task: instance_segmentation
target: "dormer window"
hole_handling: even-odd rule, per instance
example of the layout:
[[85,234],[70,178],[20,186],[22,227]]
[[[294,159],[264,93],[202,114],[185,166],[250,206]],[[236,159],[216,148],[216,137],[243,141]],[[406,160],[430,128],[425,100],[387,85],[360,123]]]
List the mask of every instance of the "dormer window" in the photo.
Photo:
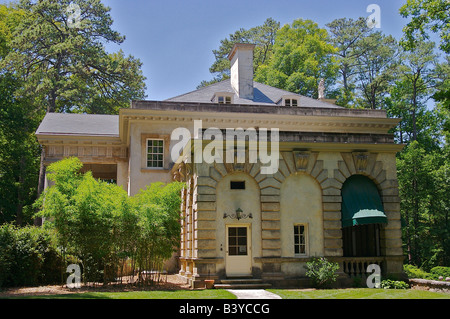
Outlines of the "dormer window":
[[233,104],[233,94],[229,92],[216,92],[211,100],[213,103],[224,104]]
[[291,94],[289,95],[285,95],[280,98],[277,103],[277,105],[279,105],[291,107],[296,107],[300,106],[299,95]]
[[218,96],[218,103],[221,104],[231,104],[231,97],[229,96]]
[[285,99],[285,106],[294,106],[294,107],[298,106],[298,100],[294,98],[288,98],[290,99]]

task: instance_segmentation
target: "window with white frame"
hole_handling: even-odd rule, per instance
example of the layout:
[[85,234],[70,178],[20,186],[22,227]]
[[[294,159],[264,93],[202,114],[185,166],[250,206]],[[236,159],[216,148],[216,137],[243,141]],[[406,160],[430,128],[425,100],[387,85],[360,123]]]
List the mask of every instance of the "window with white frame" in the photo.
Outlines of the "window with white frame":
[[287,98],[289,99],[285,99],[285,106],[298,106],[298,100],[294,98]]
[[160,139],[147,139],[147,168],[163,168],[164,166],[164,140]]
[[221,104],[231,104],[231,96],[227,96],[219,95],[218,98],[218,103]]
[[306,255],[307,253],[307,244],[306,225],[304,224],[297,224],[295,225],[294,226],[294,254],[297,256]]

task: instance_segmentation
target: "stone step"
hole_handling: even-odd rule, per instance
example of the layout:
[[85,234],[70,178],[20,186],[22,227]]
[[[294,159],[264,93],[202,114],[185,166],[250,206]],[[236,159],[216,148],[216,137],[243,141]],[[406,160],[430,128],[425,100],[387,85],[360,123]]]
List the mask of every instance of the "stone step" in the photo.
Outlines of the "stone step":
[[217,283],[213,286],[218,289],[264,289],[271,288],[272,284],[264,283],[262,279],[242,278],[226,278],[228,279],[223,279],[218,283]]
[[262,279],[244,278],[226,278],[228,279],[224,279],[220,280],[220,283],[227,284],[235,283],[236,284],[241,284],[250,283],[248,284],[255,283],[261,283],[263,282]]
[[272,287],[272,285],[267,283],[261,283],[247,284],[249,283],[241,284],[234,283],[232,284],[225,284],[219,283],[221,284],[216,284],[213,286],[217,289],[267,289]]

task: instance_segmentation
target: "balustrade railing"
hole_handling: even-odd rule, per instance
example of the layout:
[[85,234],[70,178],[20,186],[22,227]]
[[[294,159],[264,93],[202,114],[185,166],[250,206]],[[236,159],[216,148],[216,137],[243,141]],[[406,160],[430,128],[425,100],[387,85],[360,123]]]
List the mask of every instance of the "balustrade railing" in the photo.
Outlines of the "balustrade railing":
[[385,261],[385,257],[340,257],[335,261],[339,262],[342,269],[344,273],[345,273],[351,277],[367,275],[367,267],[371,264],[376,264],[381,267],[381,272],[384,273]]

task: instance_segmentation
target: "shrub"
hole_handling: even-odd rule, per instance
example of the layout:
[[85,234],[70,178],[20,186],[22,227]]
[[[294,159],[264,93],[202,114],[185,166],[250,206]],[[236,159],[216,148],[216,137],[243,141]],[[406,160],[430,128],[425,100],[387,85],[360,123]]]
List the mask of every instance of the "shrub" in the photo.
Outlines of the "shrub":
[[56,230],[58,242],[65,255],[72,255],[81,263],[83,282],[110,282],[123,275],[126,263],[131,259],[133,271],[138,270],[140,276],[144,270],[161,270],[165,259],[170,258],[180,240],[180,191],[184,187],[183,183],[173,182],[166,185],[162,183],[153,183],[134,197],[129,197],[122,187],[94,179],[91,172],[80,173],[82,163],[76,158],[68,158],[50,165],[47,169],[49,179],[54,182],[53,186],[47,189],[34,206],[40,208],[39,215],[49,220],[46,224]]
[[431,278],[435,280],[438,280],[441,275],[444,279],[445,281],[445,278],[450,277],[450,267],[446,267],[439,266],[432,268],[430,271]]
[[318,288],[326,288],[330,287],[333,282],[335,282],[338,276],[336,272],[339,268],[338,263],[329,262],[326,258],[323,257],[319,258],[315,258],[311,261],[306,263],[306,270],[307,268],[306,275],[311,279],[314,286]]
[[365,281],[363,284],[363,280],[362,276],[356,276],[352,278],[354,279],[353,280],[352,287],[356,288],[360,288],[365,287]]
[[411,278],[426,279],[430,279],[430,274],[417,267],[413,265],[404,265],[403,268],[408,278],[413,279]]
[[386,289],[408,289],[409,287],[409,286],[406,282],[402,281],[396,281],[388,279],[381,281],[381,288]]
[[42,228],[38,228],[31,226],[20,228],[10,224],[0,225],[0,287],[13,286],[30,286],[42,284],[47,284],[59,282],[60,276],[59,268],[61,264],[61,257],[55,246],[54,234],[49,230]]

